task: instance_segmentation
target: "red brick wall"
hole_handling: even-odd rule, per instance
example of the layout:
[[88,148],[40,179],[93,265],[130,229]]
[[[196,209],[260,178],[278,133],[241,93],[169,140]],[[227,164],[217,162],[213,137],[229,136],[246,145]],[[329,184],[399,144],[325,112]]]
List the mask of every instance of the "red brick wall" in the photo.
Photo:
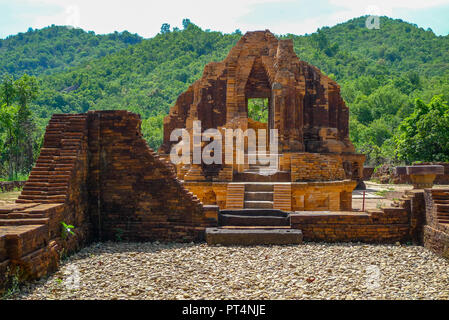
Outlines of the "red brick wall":
[[140,131],[140,116],[124,111],[89,112],[89,147],[90,155],[89,196],[90,214],[94,229],[94,235],[102,240],[113,240],[120,232],[122,239],[142,241],[158,240],[175,241],[192,241],[202,239],[205,226],[212,226],[213,222],[205,218],[202,203],[194,196],[176,179],[176,175],[172,168],[153,151],[149,148]]
[[408,241],[410,228],[409,214],[404,208],[386,208],[382,210],[373,210],[367,213],[354,213],[350,212],[346,213],[308,213],[292,214],[291,219],[292,227],[298,229],[302,230],[305,241],[324,241],[328,242],[341,241],[357,241],[386,243],[400,241]]
[[438,218],[439,212],[439,204],[435,202],[443,202],[449,200],[449,189],[444,190],[426,189],[424,192],[426,207],[426,224],[424,228],[423,237],[425,247],[439,255],[449,259],[449,223],[441,223]]

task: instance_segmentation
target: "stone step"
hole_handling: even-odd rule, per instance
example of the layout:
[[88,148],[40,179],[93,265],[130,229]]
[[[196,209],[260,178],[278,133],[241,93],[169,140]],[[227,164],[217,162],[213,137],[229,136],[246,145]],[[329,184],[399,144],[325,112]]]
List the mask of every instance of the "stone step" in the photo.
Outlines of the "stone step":
[[269,168],[270,168],[270,163],[266,164],[256,163],[258,164],[249,164],[249,168],[253,170],[255,170],[260,169],[265,170]]
[[261,167],[257,167],[259,168],[250,168],[244,171],[244,173],[251,174],[257,174],[267,176],[275,174],[279,172],[278,170],[274,169],[270,169],[269,167],[263,168]]
[[37,225],[48,224],[48,223],[50,219],[48,218],[28,218],[24,219],[0,219],[0,226],[8,226],[27,225]]
[[273,201],[244,201],[244,208],[257,209],[273,209]]
[[447,200],[435,200],[434,198],[434,203],[437,204],[449,204],[449,199]]
[[448,212],[449,214],[449,204],[436,204],[436,208],[438,212]]
[[274,184],[245,184],[245,192],[273,192],[274,188]]
[[289,226],[221,226],[220,229],[229,229],[240,230],[244,229],[261,230],[281,229],[293,229]]
[[258,210],[252,209],[244,209],[242,210],[224,210],[219,212],[218,217],[218,225],[221,226],[290,226],[290,215],[286,213],[279,210],[267,209]]
[[288,218],[290,213],[282,211],[278,209],[234,209],[232,210],[220,210],[221,215],[222,214],[228,215],[247,216],[265,216],[272,217],[270,216]]
[[274,193],[275,192],[251,192],[245,191],[245,201],[273,201]]
[[243,229],[208,228],[206,230],[206,240],[209,245],[218,245],[216,244],[225,245],[283,245],[302,244],[302,234],[301,230],[295,229],[252,229],[254,228]]
[[263,183],[276,182],[290,182],[291,178],[290,172],[284,171],[278,171],[272,175],[271,172],[266,174],[259,172],[250,171],[246,171],[241,173],[236,173],[234,176],[234,182],[259,182]]
[[262,216],[250,216],[244,215],[240,216],[236,215],[227,215],[219,214],[218,219],[218,225],[221,226],[290,226],[290,220],[288,217]]

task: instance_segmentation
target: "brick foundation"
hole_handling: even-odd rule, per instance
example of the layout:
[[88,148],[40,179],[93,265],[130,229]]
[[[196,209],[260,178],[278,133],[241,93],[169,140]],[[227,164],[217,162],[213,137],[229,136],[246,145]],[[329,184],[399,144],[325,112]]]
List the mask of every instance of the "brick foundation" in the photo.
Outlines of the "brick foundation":
[[311,212],[306,212],[296,213],[291,215],[291,222],[293,228],[302,230],[305,241],[324,241],[328,242],[347,241],[359,241],[371,243],[390,243],[398,241],[404,242],[409,240],[410,221],[408,212],[402,208],[387,208],[377,211],[373,210],[366,213],[344,212],[339,213]]

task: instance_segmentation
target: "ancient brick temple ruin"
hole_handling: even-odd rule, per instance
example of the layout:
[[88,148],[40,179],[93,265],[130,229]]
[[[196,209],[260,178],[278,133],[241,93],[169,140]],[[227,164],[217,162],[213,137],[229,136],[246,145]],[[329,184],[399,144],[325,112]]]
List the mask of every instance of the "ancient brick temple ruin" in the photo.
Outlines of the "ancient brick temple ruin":
[[[0,287],[8,277],[8,271],[17,268],[24,279],[41,277],[57,267],[61,255],[80,248],[93,240],[168,241],[204,241],[228,244],[278,244],[312,241],[419,242],[439,254],[449,256],[449,190],[415,189],[405,194],[399,207],[355,212],[351,210],[351,194],[361,176],[365,156],[357,154],[348,138],[348,110],[340,96],[338,85],[314,67],[300,60],[295,54],[290,40],[278,40],[269,32],[248,32],[230,52],[224,62],[207,64],[202,78],[181,95],[165,120],[163,144],[158,154],[150,149],[142,136],[140,116],[126,111],[91,111],[86,114],[54,114],[47,127],[40,155],[16,203],[0,207]],[[170,132],[178,127],[192,131],[194,120],[201,120],[202,129],[247,128],[279,129],[278,169],[265,174],[263,164],[191,164],[174,165],[167,160],[174,142],[170,141]],[[268,123],[260,123],[248,118],[248,98],[266,98],[269,102]],[[62,230],[62,223],[74,225],[74,236]],[[245,160],[251,155],[246,148]]]
[[[201,129],[255,129],[278,129],[278,148],[279,170],[266,176],[260,164],[250,164],[248,160],[248,146],[246,145],[245,164],[226,164],[224,160],[222,165],[178,164],[177,176],[205,204],[217,204],[221,209],[268,208],[290,211],[331,210],[351,210],[351,195],[358,181],[362,178],[364,155],[356,154],[348,135],[349,111],[340,95],[340,88],[337,83],[312,66],[298,58],[293,50],[293,42],[289,40],[277,40],[270,31],[247,32],[230,52],[224,61],[207,65],[201,78],[180,96],[164,122],[164,140],[160,152],[167,159],[175,142],[170,141],[171,134],[175,128],[185,128],[192,134],[194,121],[201,121]],[[252,98],[266,98],[268,102],[268,123],[260,123],[248,117],[248,100]],[[258,188],[273,194],[254,194]],[[264,187],[256,186],[263,181]]]

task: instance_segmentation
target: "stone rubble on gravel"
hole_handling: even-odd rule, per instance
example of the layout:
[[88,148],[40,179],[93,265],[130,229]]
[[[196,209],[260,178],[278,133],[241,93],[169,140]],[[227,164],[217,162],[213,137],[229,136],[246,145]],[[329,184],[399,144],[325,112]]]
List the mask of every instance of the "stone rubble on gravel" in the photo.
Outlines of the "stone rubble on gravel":
[[212,299],[363,299],[449,299],[449,262],[420,246],[344,244],[309,243],[298,246],[269,246],[235,247],[209,246],[205,244],[117,243],[95,243],[73,255],[63,262],[58,272],[45,279],[24,286],[14,299],[186,299],[190,300]]

